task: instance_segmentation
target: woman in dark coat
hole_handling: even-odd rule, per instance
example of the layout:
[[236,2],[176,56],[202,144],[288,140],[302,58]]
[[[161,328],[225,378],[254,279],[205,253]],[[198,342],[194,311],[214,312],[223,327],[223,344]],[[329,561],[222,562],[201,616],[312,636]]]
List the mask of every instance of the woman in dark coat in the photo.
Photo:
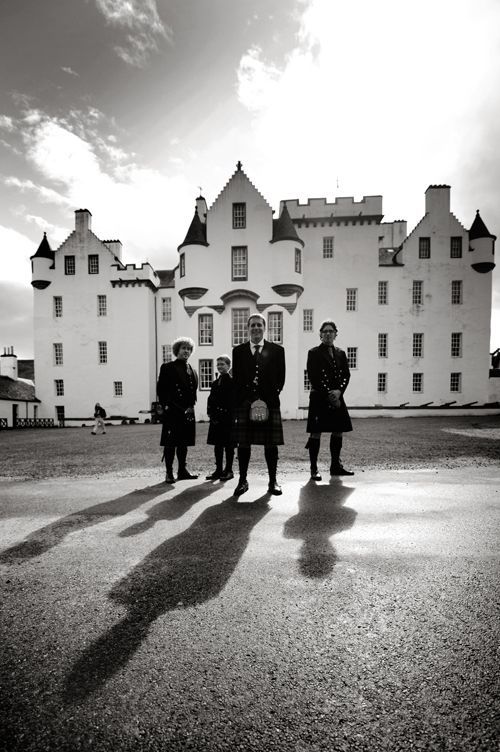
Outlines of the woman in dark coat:
[[173,475],[173,463],[176,452],[178,461],[178,471],[177,480],[195,479],[199,476],[190,474],[186,467],[187,447],[195,445],[196,427],[194,409],[198,380],[197,374],[187,362],[194,348],[194,343],[190,338],[180,337],[173,342],[172,350],[176,360],[161,365],[157,387],[158,400],[163,408],[163,422],[160,445],[164,447],[164,453],[166,469],[166,483],[172,483],[176,481]]
[[333,320],[329,319],[322,322],[320,329],[321,345],[308,351],[307,370],[311,386],[307,425],[307,431],[311,434],[306,446],[309,450],[311,469],[311,479],[321,480],[317,465],[322,431],[331,433],[330,442],[331,463],[329,475],[353,475],[354,473],[344,468],[340,461],[343,433],[352,431],[351,421],[343,396],[350,379],[350,373],[345,352],[333,345],[337,334],[337,327]]
[[[217,358],[216,364],[219,375],[217,379],[213,381],[207,403],[207,410],[210,420],[207,440],[207,444],[214,446],[214,452],[216,468],[214,472],[206,477],[207,480],[218,480],[227,481],[234,477],[232,469],[234,454],[234,444],[231,440],[233,391],[232,377],[229,372],[231,361],[228,355],[222,355]],[[223,470],[224,450],[226,454],[226,463]]]

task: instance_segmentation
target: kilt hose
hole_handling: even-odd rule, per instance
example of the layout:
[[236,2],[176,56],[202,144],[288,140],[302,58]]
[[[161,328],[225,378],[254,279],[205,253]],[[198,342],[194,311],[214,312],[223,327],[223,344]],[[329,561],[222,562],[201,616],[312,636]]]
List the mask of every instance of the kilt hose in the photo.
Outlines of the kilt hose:
[[236,407],[233,412],[233,423],[231,435],[232,443],[237,446],[244,447],[248,447],[252,445],[274,446],[284,444],[280,408],[270,408],[268,420],[264,422],[251,422],[249,419],[249,406],[242,407]]

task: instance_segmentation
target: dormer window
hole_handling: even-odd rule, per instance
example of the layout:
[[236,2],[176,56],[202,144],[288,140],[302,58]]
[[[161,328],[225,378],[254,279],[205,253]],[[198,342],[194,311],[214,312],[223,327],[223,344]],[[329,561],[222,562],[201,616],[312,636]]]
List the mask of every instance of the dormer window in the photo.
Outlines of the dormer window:
[[232,208],[232,225],[233,229],[241,229],[246,228],[246,203],[233,203]]

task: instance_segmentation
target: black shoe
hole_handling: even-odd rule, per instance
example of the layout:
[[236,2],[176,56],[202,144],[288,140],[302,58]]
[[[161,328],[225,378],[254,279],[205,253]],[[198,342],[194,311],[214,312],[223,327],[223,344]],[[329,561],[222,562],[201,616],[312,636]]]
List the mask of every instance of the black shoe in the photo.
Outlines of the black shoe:
[[354,472],[346,469],[340,464],[336,465],[332,465],[330,468],[330,475],[333,476],[353,476]]
[[165,483],[167,483],[171,484],[175,483],[175,477],[174,477],[172,472],[167,471],[165,479]]
[[197,479],[199,475],[192,474],[186,469],[178,471],[177,481],[178,480],[184,480]]
[[206,476],[206,480],[217,480],[221,479],[222,475],[221,471],[216,470],[211,474]]
[[311,480],[317,481],[321,481],[322,480],[322,476],[321,476],[316,468],[316,470],[312,470],[311,468]]
[[247,481],[245,480],[240,480],[234,491],[233,495],[235,496],[239,496],[245,493],[249,490],[249,485]]
[[282,495],[282,489],[280,485],[275,481],[273,481],[269,483],[268,488],[268,492],[272,494],[278,496],[278,495]]
[[225,470],[220,477],[220,480],[224,482],[230,480],[234,478],[234,473],[230,470]]

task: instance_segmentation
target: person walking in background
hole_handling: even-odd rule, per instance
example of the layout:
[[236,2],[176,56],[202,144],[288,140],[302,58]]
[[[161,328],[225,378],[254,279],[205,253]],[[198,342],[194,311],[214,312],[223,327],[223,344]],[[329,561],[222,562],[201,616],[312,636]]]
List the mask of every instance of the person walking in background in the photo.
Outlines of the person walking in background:
[[[274,495],[281,495],[282,491],[277,481],[278,445],[284,445],[280,408],[280,396],[285,380],[285,353],[282,346],[264,340],[266,322],[261,314],[252,314],[249,318],[247,324],[250,341],[236,346],[233,350],[233,380],[234,388],[233,439],[238,448],[239,480],[233,495],[240,496],[248,490],[247,472],[251,454],[251,446],[255,444],[263,445],[269,478],[268,491]],[[260,399],[260,404],[253,404]]]
[[[234,454],[234,445],[231,440],[233,386],[232,377],[229,372],[231,363],[229,356],[221,354],[216,361],[216,365],[219,376],[213,381],[207,403],[207,410],[210,421],[207,439],[207,444],[214,446],[215,466],[215,471],[206,477],[207,480],[218,480],[227,481],[234,477],[232,469]],[[226,462],[223,468],[224,452],[226,457]]]
[[104,420],[106,417],[106,412],[99,403],[95,403],[94,416],[95,421],[94,428],[91,435],[96,435],[101,433],[106,434]]
[[190,473],[186,466],[188,446],[195,446],[196,428],[194,408],[198,383],[198,377],[196,371],[189,365],[188,360],[194,349],[194,343],[192,339],[185,337],[179,337],[172,344],[172,351],[176,360],[163,364],[160,369],[157,387],[158,400],[163,408],[163,421],[160,445],[164,447],[164,454],[166,469],[166,483],[174,483],[173,463],[177,453],[178,467],[177,480],[195,479],[199,476]]
[[309,449],[311,477],[314,480],[321,480],[317,465],[322,431],[331,433],[330,442],[331,465],[330,466],[330,476],[352,476],[353,472],[345,469],[341,464],[340,455],[343,442],[343,433],[352,431],[352,423],[343,396],[351,377],[345,352],[334,345],[338,330],[333,320],[329,319],[322,322],[320,329],[321,344],[308,351],[307,371],[311,387],[307,424],[307,432],[311,435],[305,447]]

